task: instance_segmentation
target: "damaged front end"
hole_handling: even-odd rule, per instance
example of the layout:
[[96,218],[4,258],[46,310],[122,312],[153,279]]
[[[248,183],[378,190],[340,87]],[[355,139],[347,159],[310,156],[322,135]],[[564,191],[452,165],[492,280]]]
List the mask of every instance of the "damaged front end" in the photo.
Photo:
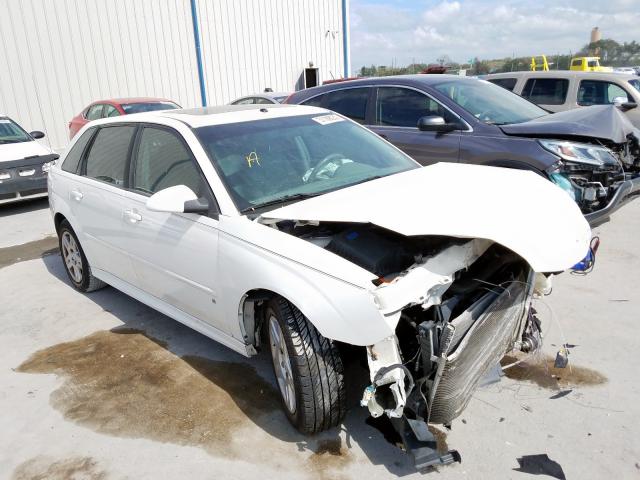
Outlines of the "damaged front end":
[[412,452],[418,467],[452,462],[457,458],[452,454],[443,456],[428,445],[432,442],[431,433],[422,425],[429,423],[449,425],[466,407],[482,379],[497,365],[504,354],[514,349],[530,351],[541,345],[540,325],[530,306],[535,288],[541,293],[549,289],[549,279],[540,274],[538,279],[521,257],[495,244],[480,240],[472,240],[460,245],[450,247],[424,262],[414,266],[393,282],[381,285],[375,294],[385,298],[385,289],[400,285],[409,278],[413,270],[424,268],[438,276],[432,284],[427,293],[401,309],[396,335],[367,348],[372,384],[364,392],[362,404],[367,406],[374,417],[384,414],[398,419],[394,424]]
[[278,222],[278,228],[332,252],[377,275],[369,291],[375,305],[389,324],[397,325],[394,334],[366,348],[371,384],[364,391],[361,404],[367,407],[373,417],[388,416],[402,437],[418,468],[453,462],[460,459],[456,452],[438,453],[427,423],[449,425],[464,410],[480,382],[505,354],[513,349],[532,351],[541,344],[540,326],[530,307],[534,290],[542,294],[550,291],[550,278],[534,272],[523,258],[499,244],[483,239],[465,239],[442,236],[407,237],[370,224],[345,224],[322,222]]
[[550,169],[547,173],[553,182],[568,193],[576,202],[592,226],[605,222],[613,212],[640,193],[640,147],[635,136],[630,135],[627,142],[619,144],[610,142],[579,143],[566,140],[538,140],[542,147],[558,156],[561,160]]

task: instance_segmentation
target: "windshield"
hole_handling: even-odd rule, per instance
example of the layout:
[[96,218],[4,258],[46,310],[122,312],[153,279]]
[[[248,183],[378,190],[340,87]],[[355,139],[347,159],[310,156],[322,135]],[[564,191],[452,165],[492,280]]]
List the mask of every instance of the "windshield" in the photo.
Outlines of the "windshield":
[[31,136],[13,121],[7,118],[0,118],[0,144],[14,143],[27,142],[33,140]]
[[490,124],[501,125],[525,122],[548,114],[545,110],[515,94],[501,87],[484,80],[470,81],[459,81],[453,80],[435,84],[434,88],[448,97],[480,121]]
[[640,92],[640,79],[631,79],[633,80],[628,80],[628,83],[638,91]]
[[195,132],[217,170],[239,210],[245,212],[259,208],[316,195],[380,177],[419,167],[413,160],[369,131],[335,114],[320,114],[297,116],[197,128]]
[[144,112],[164,110],[170,110],[180,108],[178,105],[172,102],[147,102],[145,103],[138,103],[122,104],[121,106],[125,113],[126,114],[132,114]]

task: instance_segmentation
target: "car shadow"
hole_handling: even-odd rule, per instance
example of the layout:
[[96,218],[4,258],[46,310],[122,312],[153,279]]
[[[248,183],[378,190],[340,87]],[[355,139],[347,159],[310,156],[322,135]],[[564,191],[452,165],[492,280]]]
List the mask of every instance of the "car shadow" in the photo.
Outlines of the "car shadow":
[[22,214],[44,209],[49,207],[48,198],[46,197],[27,200],[23,200],[16,202],[0,204],[0,218],[5,217]]
[[[125,334],[140,333],[153,341],[153,347],[170,353],[177,362],[186,362],[212,385],[225,391],[226,395],[249,420],[276,440],[296,445],[300,452],[310,452],[316,456],[333,460],[337,457],[348,457],[355,442],[373,465],[382,465],[392,474],[400,477],[417,472],[410,458],[398,448],[387,441],[377,429],[367,424],[368,410],[359,406],[362,389],[368,382],[366,364],[357,354],[357,349],[347,348],[345,380],[347,387],[348,411],[342,425],[316,435],[308,436],[299,433],[288,421],[281,405],[268,350],[252,358],[246,358],[231,350],[111,287],[106,288],[84,295],[103,310],[115,316],[123,324],[109,332],[124,335],[117,340],[126,341]],[[66,284],[70,284],[59,253],[43,256],[43,261],[49,273]],[[158,379],[147,380],[141,371],[142,381],[155,386]],[[143,392],[141,402],[147,401],[153,395]],[[217,435],[228,436],[230,432],[217,430]],[[176,443],[185,443],[178,432]],[[158,352],[149,352],[148,358],[157,357]],[[114,415],[119,415],[127,409],[115,410]],[[145,370],[145,365],[136,365],[137,370]],[[92,344],[98,341],[93,337]],[[75,409],[82,408],[76,404]],[[149,365],[150,370],[156,367]],[[160,440],[167,441],[164,436]]]

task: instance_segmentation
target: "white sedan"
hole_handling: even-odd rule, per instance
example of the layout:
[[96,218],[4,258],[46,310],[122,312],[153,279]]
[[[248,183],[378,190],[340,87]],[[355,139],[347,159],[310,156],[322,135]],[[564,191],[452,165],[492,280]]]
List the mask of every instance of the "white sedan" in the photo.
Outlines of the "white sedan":
[[[50,202],[68,275],[74,287],[85,293],[108,284],[242,354],[252,357],[261,346],[269,349],[287,417],[302,432],[312,434],[339,424],[346,412],[342,343],[359,347],[369,363],[370,381],[361,402],[375,416],[388,415],[419,440],[429,440],[425,422],[448,424],[464,409],[481,378],[511,349],[532,350],[540,345],[539,323],[530,309],[532,295],[549,290],[550,273],[565,270],[581,260],[589,249],[590,229],[574,201],[560,189],[533,173],[499,168],[441,163],[423,168],[399,150],[360,125],[324,109],[300,106],[221,107],[148,113],[101,120],[84,127],[49,175]],[[415,459],[420,465],[451,462],[455,458],[434,453],[430,458]]]
[[50,150],[36,141],[45,136],[43,132],[35,131],[28,133],[8,116],[0,114],[0,204],[9,203],[32,198],[43,197],[47,195],[46,171],[49,163],[59,157]]

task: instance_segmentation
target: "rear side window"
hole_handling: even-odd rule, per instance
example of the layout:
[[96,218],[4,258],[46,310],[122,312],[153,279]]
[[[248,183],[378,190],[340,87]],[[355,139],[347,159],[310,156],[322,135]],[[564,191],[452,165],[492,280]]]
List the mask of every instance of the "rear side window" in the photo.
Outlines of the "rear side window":
[[629,97],[626,91],[621,87],[613,83],[604,81],[586,80],[582,80],[579,85],[577,103],[584,106],[612,104],[614,103],[614,99],[620,97],[626,99],[625,102],[629,102]]
[[274,104],[274,102],[269,100],[265,98],[260,97],[256,97],[254,100],[254,103],[257,104]]
[[301,102],[301,104],[310,106],[321,107],[325,95],[323,94],[324,95],[319,95],[312,98],[303,102]]
[[199,197],[205,196],[206,185],[198,167],[189,150],[176,134],[168,130],[148,127],[143,129],[139,142],[134,171],[133,189],[148,194],[152,194],[169,187],[180,185],[186,185]]
[[364,124],[369,93],[369,88],[350,88],[326,93],[323,105],[324,108],[337,112],[359,123]]
[[510,91],[513,91],[517,82],[517,78],[498,78],[494,79],[488,79],[488,81],[504,88]]
[[120,115],[119,111],[112,105],[106,104],[105,104],[103,113],[103,117],[115,117]]
[[564,104],[566,99],[569,83],[568,79],[540,78],[533,78],[528,80],[521,95],[534,103],[545,105],[559,105]]
[[239,105],[254,104],[254,98],[252,97],[248,97],[250,98],[246,98],[239,100],[233,102],[232,105]]
[[118,126],[116,127],[107,127],[99,129],[94,140],[86,159],[85,174],[88,177],[118,186],[124,186],[127,160],[131,141],[136,129],[134,126]]
[[577,59],[572,61],[572,66],[575,67],[581,67],[582,65],[582,61],[581,59]]
[[376,108],[376,124],[384,126],[393,126],[417,128],[418,121],[421,117],[428,116],[440,116],[451,122],[450,116],[444,107],[428,96],[422,93],[410,89],[398,87],[382,87],[378,88]]
[[90,107],[89,108],[86,115],[87,120],[95,120],[101,118],[102,118],[102,114],[103,104],[97,104]]
[[87,145],[95,132],[95,128],[93,128],[86,131],[75,143],[67,155],[61,167],[61,170],[72,173],[78,173],[78,167],[82,158],[83,153]]

